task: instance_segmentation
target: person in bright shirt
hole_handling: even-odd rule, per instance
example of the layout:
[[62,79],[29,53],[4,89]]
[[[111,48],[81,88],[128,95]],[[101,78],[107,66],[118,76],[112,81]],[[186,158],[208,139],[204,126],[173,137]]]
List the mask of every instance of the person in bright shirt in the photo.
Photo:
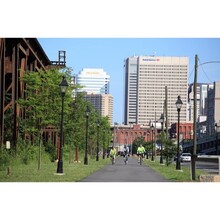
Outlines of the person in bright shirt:
[[137,154],[139,158],[139,162],[140,162],[140,158],[141,156],[143,161],[144,159],[145,149],[142,145],[142,144],[138,147],[137,152]]
[[114,164],[115,163],[116,151],[115,147],[113,145],[110,151],[110,159],[112,160],[112,164]]

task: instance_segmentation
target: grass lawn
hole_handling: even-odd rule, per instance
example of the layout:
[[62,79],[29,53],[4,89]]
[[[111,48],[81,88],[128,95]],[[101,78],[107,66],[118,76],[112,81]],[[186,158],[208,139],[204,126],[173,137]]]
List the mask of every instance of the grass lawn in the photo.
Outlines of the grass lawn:
[[[145,163],[153,169],[159,173],[163,176],[168,180],[178,182],[195,182],[191,180],[191,173],[190,166],[181,166],[181,170],[176,170],[176,164],[175,162],[170,165],[169,166],[165,165],[165,160],[163,161],[164,165],[160,164],[159,157],[158,158],[157,156],[156,161],[151,161],[151,158],[147,159],[144,160]],[[198,176],[205,173],[200,170],[197,169],[196,172],[196,176]]]
[[80,157],[81,163],[69,163],[68,160],[63,160],[63,171],[64,175],[56,175],[57,167],[57,162],[51,162],[47,159],[43,157],[41,169],[38,171],[38,165],[37,161],[33,161],[27,165],[16,162],[10,167],[10,175],[7,175],[7,169],[0,170],[0,182],[75,182],[80,180],[101,168],[105,165],[111,163],[109,158],[102,159],[101,156],[98,161],[89,158],[88,165],[84,165],[83,157]]

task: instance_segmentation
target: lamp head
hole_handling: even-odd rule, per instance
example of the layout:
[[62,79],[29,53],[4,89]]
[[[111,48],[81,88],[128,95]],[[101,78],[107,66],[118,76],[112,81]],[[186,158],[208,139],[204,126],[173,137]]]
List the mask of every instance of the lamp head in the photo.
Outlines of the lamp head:
[[66,92],[66,90],[68,86],[68,84],[64,75],[62,81],[59,85],[61,90],[61,94],[64,96]]
[[162,124],[164,121],[164,114],[161,114],[160,120]]
[[178,111],[180,111],[181,108],[183,103],[182,102],[180,96],[178,96],[178,98],[176,102],[176,106]]
[[86,117],[88,117],[90,112],[89,106],[87,106],[86,113]]

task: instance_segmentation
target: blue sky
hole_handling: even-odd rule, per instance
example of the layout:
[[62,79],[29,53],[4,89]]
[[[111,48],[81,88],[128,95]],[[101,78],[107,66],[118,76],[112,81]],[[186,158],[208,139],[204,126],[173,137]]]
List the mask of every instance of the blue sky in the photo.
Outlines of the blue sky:
[[[114,100],[113,122],[123,123],[124,99],[124,61],[127,57],[135,55],[141,56],[142,55],[171,56],[185,56],[189,57],[189,67],[188,80],[190,84],[194,79],[194,71],[195,55],[198,54],[199,60],[199,64],[210,61],[220,61],[220,38],[37,38],[48,56],[50,60],[58,60],[58,50],[66,50],[66,56],[67,66],[73,68],[73,73],[76,74],[83,68],[103,68],[110,76],[110,92],[113,96]],[[208,64],[198,68],[198,82],[209,82],[220,81],[220,63]]]

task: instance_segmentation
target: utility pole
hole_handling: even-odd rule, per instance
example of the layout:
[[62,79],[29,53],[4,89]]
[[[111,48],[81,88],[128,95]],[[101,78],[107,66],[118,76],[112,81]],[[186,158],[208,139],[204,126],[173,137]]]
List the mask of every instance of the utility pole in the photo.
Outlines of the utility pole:
[[168,139],[168,97],[167,92],[168,94],[167,87],[166,85],[165,87],[165,106],[166,120],[166,139]]
[[193,90],[194,94],[194,104],[193,125],[194,125],[193,128],[193,151],[192,156],[191,165],[192,173],[191,171],[192,176],[192,180],[196,180],[196,161],[197,153],[196,155],[197,147],[197,128],[196,124],[197,118],[197,80],[198,62],[198,56],[196,53],[195,58],[195,70]]
[[155,113],[155,124],[154,131],[155,137],[154,141],[155,147],[154,152],[155,160],[156,162],[156,140],[157,134],[156,121],[156,110]]

